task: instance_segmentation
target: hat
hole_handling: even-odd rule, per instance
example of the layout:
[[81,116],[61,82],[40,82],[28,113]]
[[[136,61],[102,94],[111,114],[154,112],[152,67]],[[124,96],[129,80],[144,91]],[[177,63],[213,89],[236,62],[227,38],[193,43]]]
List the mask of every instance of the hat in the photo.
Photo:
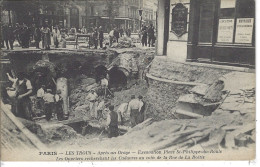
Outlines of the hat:
[[143,99],[143,98],[140,94],[138,97],[139,99]]
[[110,111],[114,110],[114,105],[110,105],[109,108]]

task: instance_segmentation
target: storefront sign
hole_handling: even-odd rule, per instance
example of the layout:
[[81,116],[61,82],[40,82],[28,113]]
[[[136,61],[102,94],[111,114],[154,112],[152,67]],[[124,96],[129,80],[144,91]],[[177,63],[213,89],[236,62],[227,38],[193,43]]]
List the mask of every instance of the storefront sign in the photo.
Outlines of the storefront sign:
[[171,31],[179,37],[183,35],[183,34],[187,32],[187,20],[188,10],[182,3],[178,3],[172,10],[172,20]]
[[219,19],[218,34],[217,42],[230,43],[234,42],[233,41],[233,37],[234,25],[234,19]]
[[221,0],[221,3],[220,8],[235,8],[235,6],[236,0]]
[[236,28],[235,43],[245,43],[249,44],[252,43],[253,30],[254,18],[239,18],[237,19]]

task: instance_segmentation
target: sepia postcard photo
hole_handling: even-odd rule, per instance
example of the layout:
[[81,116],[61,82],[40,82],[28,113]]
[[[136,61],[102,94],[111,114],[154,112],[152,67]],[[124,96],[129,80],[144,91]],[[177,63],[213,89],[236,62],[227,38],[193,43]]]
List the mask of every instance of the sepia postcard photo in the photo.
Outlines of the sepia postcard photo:
[[251,161],[256,159],[256,110],[255,35],[256,29],[255,0],[0,0],[1,24],[0,76],[1,142],[1,161],[149,161],[194,161],[229,160]]

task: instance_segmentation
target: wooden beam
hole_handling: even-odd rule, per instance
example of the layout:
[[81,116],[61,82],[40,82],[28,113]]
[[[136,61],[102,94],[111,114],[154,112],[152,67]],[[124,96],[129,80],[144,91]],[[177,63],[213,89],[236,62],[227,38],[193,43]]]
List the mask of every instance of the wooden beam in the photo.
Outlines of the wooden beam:
[[14,124],[30,141],[33,145],[34,146],[39,150],[44,150],[44,149],[46,150],[47,148],[39,139],[24,126],[13,114],[10,110],[11,109],[9,109],[4,106],[6,106],[1,100],[1,109],[3,112]]

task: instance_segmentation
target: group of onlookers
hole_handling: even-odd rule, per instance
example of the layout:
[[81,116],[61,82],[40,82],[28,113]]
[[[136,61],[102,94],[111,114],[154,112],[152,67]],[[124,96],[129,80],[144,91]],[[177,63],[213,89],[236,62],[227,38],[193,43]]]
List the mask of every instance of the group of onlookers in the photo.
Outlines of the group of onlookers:
[[[21,26],[19,23],[16,23],[15,26],[11,25],[12,24],[2,26],[1,37],[2,35],[1,47],[6,47],[8,51],[9,49],[13,50],[13,45],[15,40],[17,40],[18,44],[23,48],[29,48],[33,40],[34,44],[37,49],[39,49],[40,48],[39,43],[42,42],[42,49],[46,49],[46,50],[50,49],[51,41],[53,41],[53,45],[57,48],[61,42],[61,47],[65,47],[65,35],[66,31],[65,29],[58,26],[53,27],[49,27],[45,24],[42,26],[36,25],[34,24],[30,26],[27,26],[24,22]],[[50,40],[52,36],[53,40]]]
[[144,25],[142,25],[142,27],[139,35],[140,35],[142,46],[147,46],[147,42],[149,47],[153,47],[155,42],[155,32],[154,28],[152,24],[150,24],[149,27],[148,27]]

